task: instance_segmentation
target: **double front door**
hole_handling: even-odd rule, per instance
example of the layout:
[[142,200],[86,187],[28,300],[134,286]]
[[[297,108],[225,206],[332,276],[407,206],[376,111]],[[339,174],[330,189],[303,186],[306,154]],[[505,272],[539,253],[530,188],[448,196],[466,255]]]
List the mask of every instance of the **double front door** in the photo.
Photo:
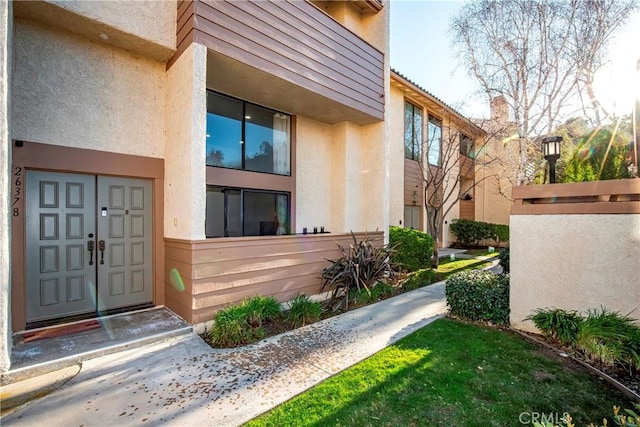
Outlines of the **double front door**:
[[136,306],[151,303],[153,298],[152,255],[152,190],[150,181],[144,180],[101,176],[34,171],[28,171],[26,177],[26,310],[28,323]]

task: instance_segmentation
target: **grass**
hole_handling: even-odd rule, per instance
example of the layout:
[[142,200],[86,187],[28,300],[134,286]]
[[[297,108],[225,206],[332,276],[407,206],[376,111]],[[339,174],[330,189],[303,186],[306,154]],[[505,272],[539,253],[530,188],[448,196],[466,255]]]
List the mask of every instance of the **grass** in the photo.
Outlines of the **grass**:
[[442,274],[445,278],[454,273],[461,271],[469,270],[474,269],[480,269],[490,265],[491,263],[490,261],[486,261],[475,259],[457,259],[453,261],[447,258],[442,258],[439,262],[437,273]]
[[481,256],[494,257],[499,255],[499,252],[500,248],[495,248],[497,249],[493,252],[488,252],[488,250],[482,249],[478,249],[468,250],[463,254],[466,255],[477,256]]
[[248,423],[249,426],[297,426],[301,425],[328,426],[394,426],[398,425],[443,426],[517,425],[521,414],[539,413],[570,413],[578,426],[601,421],[603,417],[610,416],[612,405],[632,406],[623,396],[583,370],[567,364],[567,360],[548,356],[534,345],[513,333],[458,322],[442,318],[400,341]]

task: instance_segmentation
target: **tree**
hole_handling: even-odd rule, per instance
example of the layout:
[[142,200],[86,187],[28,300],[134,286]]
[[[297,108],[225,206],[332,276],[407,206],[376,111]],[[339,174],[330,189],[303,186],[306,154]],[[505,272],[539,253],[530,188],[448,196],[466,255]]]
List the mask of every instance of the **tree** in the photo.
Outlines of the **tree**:
[[[516,136],[504,143],[515,147],[516,161],[513,173],[516,186],[531,182],[535,175],[536,165],[530,162],[531,154],[540,151],[534,136],[550,133],[563,118],[573,116],[579,110],[599,121],[608,114],[597,101],[592,85],[595,72],[607,61],[606,48],[614,31],[622,26],[631,12],[638,7],[633,0],[571,0],[563,1],[541,0],[477,0],[466,4],[452,22],[453,42],[460,52],[459,56],[490,99],[503,95],[512,112],[517,131]],[[590,101],[583,102],[585,95]]]
[[[443,228],[444,219],[455,205],[457,201],[463,199],[481,182],[492,175],[487,175],[478,181],[475,177],[477,170],[489,167],[499,159],[488,156],[480,155],[485,149],[486,145],[494,135],[488,135],[480,130],[479,126],[470,122],[464,123],[454,120],[453,115],[444,113],[443,122],[429,121],[427,126],[426,139],[423,143],[425,150],[417,159],[417,165],[420,170],[423,182],[424,202],[427,214],[427,232],[435,242],[439,240],[440,232]],[[437,268],[439,260],[438,247],[437,242],[434,246],[432,266]],[[466,175],[474,177],[465,179]],[[497,132],[504,131],[500,128]]]

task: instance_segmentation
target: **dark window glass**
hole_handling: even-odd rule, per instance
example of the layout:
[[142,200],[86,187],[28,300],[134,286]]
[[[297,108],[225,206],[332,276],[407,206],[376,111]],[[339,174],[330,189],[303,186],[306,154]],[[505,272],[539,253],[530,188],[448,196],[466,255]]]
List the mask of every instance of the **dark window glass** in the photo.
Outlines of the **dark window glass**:
[[436,166],[440,166],[441,159],[442,129],[442,122],[438,119],[433,117],[429,117],[428,126],[428,158],[429,164]]
[[422,140],[422,110],[409,102],[405,102],[405,132],[404,136],[405,142],[405,157],[414,160],[420,160]]
[[475,158],[474,147],[474,143],[472,139],[468,136],[464,134],[460,134],[460,153],[466,156],[471,158]]
[[290,234],[290,213],[289,194],[263,191],[231,189],[209,186],[207,192],[206,222],[205,227],[207,237],[223,237],[269,235],[279,235]]
[[282,175],[290,175],[290,154],[291,140],[290,135],[291,119],[289,115],[208,91],[207,138],[207,156],[206,165],[211,166],[216,166]]
[[242,142],[243,102],[216,93],[208,92],[207,97],[207,112],[206,147],[206,164],[209,166],[217,166],[238,169],[242,169]]

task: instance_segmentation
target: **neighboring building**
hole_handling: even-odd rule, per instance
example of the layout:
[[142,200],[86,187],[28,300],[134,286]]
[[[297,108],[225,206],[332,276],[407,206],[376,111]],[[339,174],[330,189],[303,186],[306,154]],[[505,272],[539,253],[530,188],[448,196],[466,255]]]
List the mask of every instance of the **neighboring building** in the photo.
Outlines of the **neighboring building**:
[[480,154],[484,167],[476,169],[476,178],[478,182],[475,193],[476,207],[476,220],[490,223],[503,224],[509,224],[510,212],[513,204],[512,193],[512,188],[516,181],[518,158],[518,151],[514,145],[518,144],[517,133],[517,125],[509,119],[509,108],[505,96],[499,96],[492,99],[490,103],[490,120],[477,120],[476,124],[485,130],[487,135],[486,145]]
[[[475,172],[476,167],[474,159],[476,150],[484,144],[485,132],[445,103],[396,71],[391,72],[391,151],[390,200],[390,224],[427,231],[427,216],[430,211],[425,206],[425,180],[420,168],[420,162],[430,168],[433,173],[445,172],[443,185],[437,187],[445,201],[444,211],[448,211],[444,218],[444,226],[438,243],[440,247],[447,247],[456,239],[449,229],[451,221],[458,218],[477,219],[478,206],[476,200]],[[426,189],[428,194],[436,190]]]
[[[117,1],[91,2],[0,2],[0,124],[2,131],[0,195],[8,206],[0,211],[0,336],[0,372],[7,371],[13,332],[81,316],[165,305],[193,324],[210,320],[217,308],[255,294],[271,294],[284,301],[296,292],[316,293],[319,289],[319,272],[338,242],[350,240],[349,232],[371,232],[379,238],[389,225],[389,171],[391,156],[389,132],[389,10],[380,0],[336,1]],[[310,234],[315,226],[331,234],[303,235],[305,227]]]

